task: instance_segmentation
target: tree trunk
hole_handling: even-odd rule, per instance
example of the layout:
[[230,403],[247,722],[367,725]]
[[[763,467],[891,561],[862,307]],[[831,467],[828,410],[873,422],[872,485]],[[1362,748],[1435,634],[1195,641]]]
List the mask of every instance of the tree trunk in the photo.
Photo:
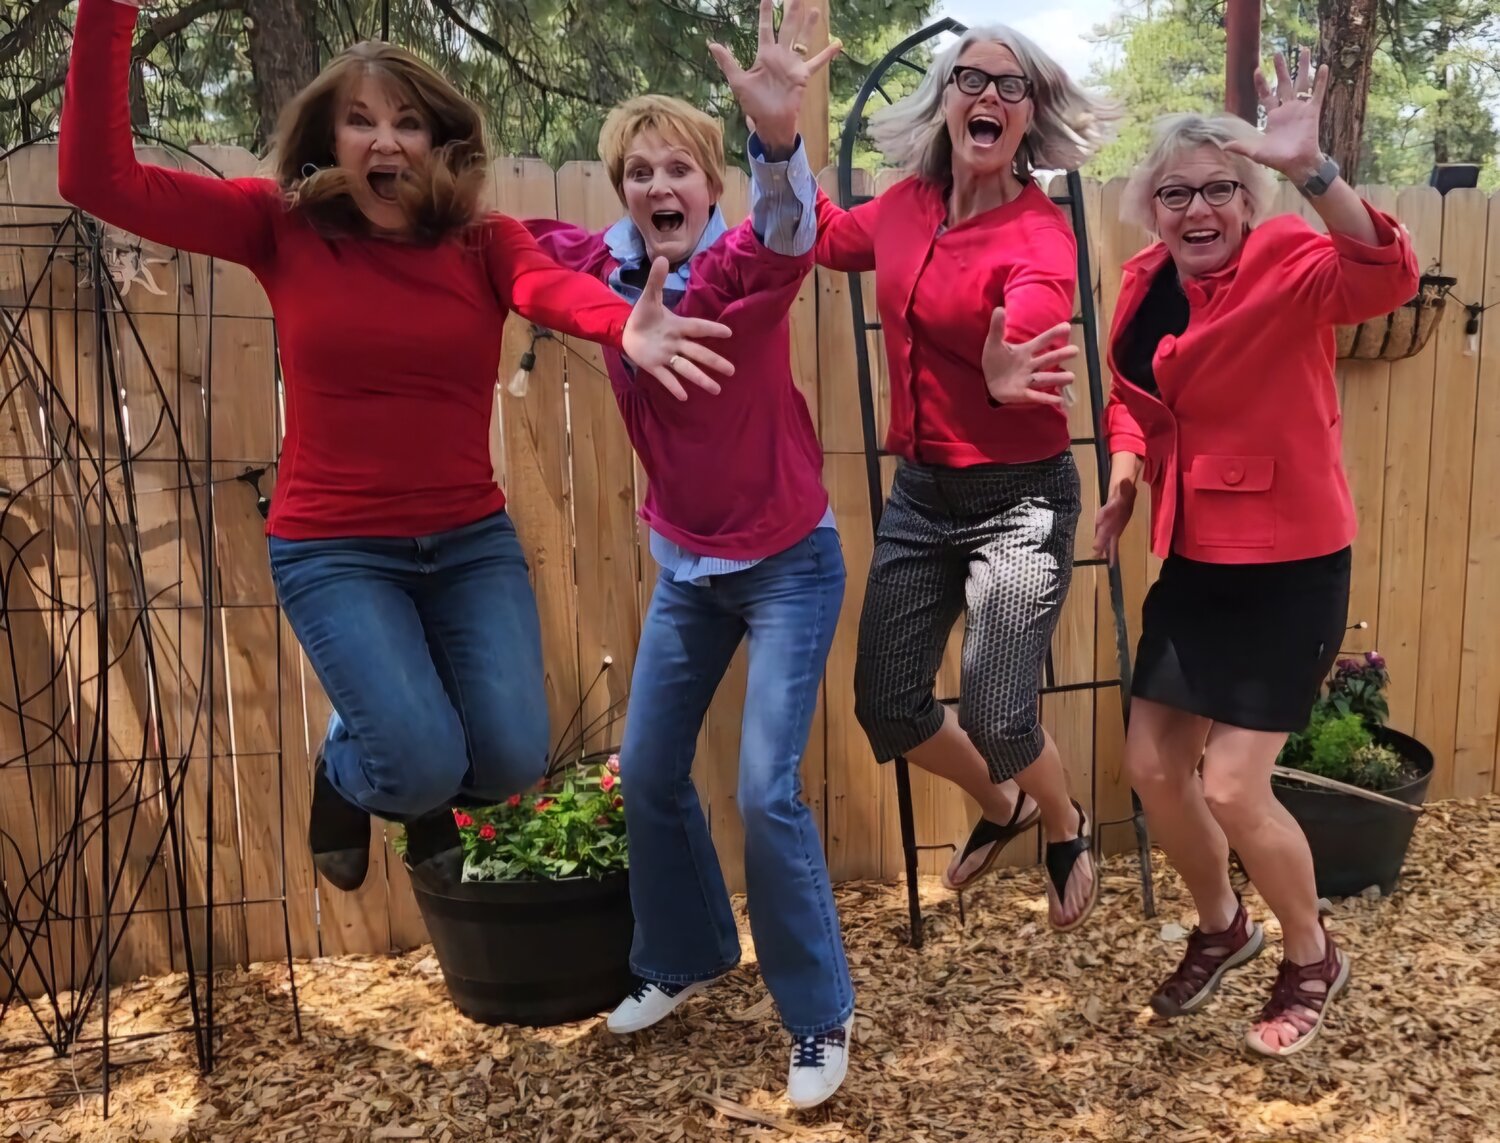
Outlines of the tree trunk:
[[1319,40],[1317,60],[1329,66],[1330,81],[1322,116],[1321,135],[1327,149],[1351,183],[1357,180],[1367,102],[1372,79],[1372,62],[1377,36],[1377,0],[1319,0]]
[[250,59],[253,73],[261,143],[270,138],[281,108],[317,75],[318,63],[315,15],[311,0],[245,0],[244,7],[247,20]]
[[[1434,63],[1433,85],[1440,91],[1446,93],[1449,86],[1448,63],[1446,57],[1451,45],[1451,36],[1447,21],[1447,15],[1444,11],[1440,16],[1438,25],[1432,34],[1432,44]],[[1433,137],[1434,164],[1449,163],[1449,133],[1447,127],[1447,109],[1445,101],[1439,103],[1436,109]]]

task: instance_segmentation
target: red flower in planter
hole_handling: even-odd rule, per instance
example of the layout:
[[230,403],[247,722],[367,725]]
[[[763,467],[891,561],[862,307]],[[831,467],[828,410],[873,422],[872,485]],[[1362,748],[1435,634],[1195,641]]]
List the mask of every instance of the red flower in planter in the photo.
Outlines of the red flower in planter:
[[602,775],[600,784],[603,791],[608,791],[614,788],[618,780],[613,774],[607,773]]
[[613,807],[618,809],[623,807],[623,798],[619,796],[616,796],[613,801]]
[[610,820],[607,815],[601,814],[596,819],[596,825],[601,826],[609,825]]
[[535,804],[534,810],[541,811],[545,810],[554,804],[554,800],[549,798],[540,798]]
[[461,828],[465,828],[474,825],[473,818],[468,814],[462,811],[454,810],[453,814],[456,825]]
[[493,825],[487,823],[479,829],[479,836],[482,840],[489,841],[493,840],[496,835],[496,831]]
[[507,805],[512,808],[520,807],[521,801],[521,794],[515,794],[507,799]]

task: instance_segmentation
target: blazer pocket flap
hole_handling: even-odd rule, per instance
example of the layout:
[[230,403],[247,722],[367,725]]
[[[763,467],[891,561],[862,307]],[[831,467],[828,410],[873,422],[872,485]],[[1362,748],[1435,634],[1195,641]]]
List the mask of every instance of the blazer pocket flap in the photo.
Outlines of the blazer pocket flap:
[[1195,489],[1225,492],[1266,492],[1272,487],[1275,461],[1273,457],[1221,456],[1200,455],[1194,460],[1191,472],[1191,484]]

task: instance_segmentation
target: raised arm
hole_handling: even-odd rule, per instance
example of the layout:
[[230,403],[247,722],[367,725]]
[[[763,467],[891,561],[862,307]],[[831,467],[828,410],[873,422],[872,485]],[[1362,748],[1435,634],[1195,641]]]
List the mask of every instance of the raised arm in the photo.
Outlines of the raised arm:
[[[1409,238],[1392,219],[1371,207],[1341,177],[1335,177],[1320,194],[1310,194],[1310,202],[1328,229],[1326,237],[1306,230],[1287,254],[1284,269],[1289,305],[1331,323],[1353,323],[1386,313],[1410,299],[1417,292],[1419,272]],[[1297,80],[1292,80],[1284,57],[1278,52],[1274,60],[1278,84],[1273,92],[1260,68],[1255,73],[1256,90],[1267,114],[1265,130],[1251,141],[1230,143],[1225,149],[1245,155],[1283,174],[1296,186],[1304,188],[1325,162],[1319,139],[1320,114],[1330,78],[1326,64],[1313,74],[1310,51],[1301,51]]]
[[283,208],[273,184],[261,179],[226,180],[137,162],[129,120],[128,79],[138,5],[122,0],[80,0],[62,115],[59,154],[59,190],[65,199],[99,218],[150,241],[253,266],[269,257],[273,249],[275,212]]
[[679,399],[687,399],[678,376],[714,394],[720,386],[702,371],[706,369],[728,376],[735,372],[731,363],[698,342],[731,335],[729,328],[716,322],[674,316],[663,304],[662,287],[668,267],[664,258],[656,260],[644,292],[635,306],[616,296],[604,283],[588,274],[560,267],[547,256],[523,223],[502,215],[492,215],[488,224],[484,251],[493,284],[505,306],[538,325],[620,350],[636,367],[652,374]]

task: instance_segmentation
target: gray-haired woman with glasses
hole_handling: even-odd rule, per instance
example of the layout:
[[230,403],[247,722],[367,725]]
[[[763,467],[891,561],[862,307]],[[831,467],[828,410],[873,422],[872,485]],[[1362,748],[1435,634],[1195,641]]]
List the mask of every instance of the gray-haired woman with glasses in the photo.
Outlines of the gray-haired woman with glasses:
[[[1155,1012],[1168,1019],[1201,1010],[1226,974],[1260,953],[1266,937],[1232,887],[1226,867],[1231,846],[1282,926],[1284,956],[1271,997],[1248,1032],[1248,1048],[1267,1056],[1287,1056],[1314,1041],[1329,1003],[1346,985],[1350,964],[1321,923],[1307,838],[1271,792],[1271,770],[1288,733],[1303,728],[1346,629],[1355,516],[1341,460],[1340,416],[1334,377],[1334,327],[1389,312],[1415,294],[1418,272],[1409,240],[1396,222],[1363,202],[1319,148],[1318,125],[1327,69],[1314,81],[1305,51],[1295,84],[1279,54],[1275,94],[1257,71],[1257,85],[1268,115],[1265,133],[1235,118],[1182,116],[1161,123],[1154,146],[1127,189],[1127,213],[1161,240],[1127,263],[1109,346],[1114,386],[1106,425],[1113,457],[1110,494],[1096,521],[1096,551],[1112,559],[1132,510],[1141,458],[1152,490],[1152,548],[1165,562],[1145,601],[1126,748],[1127,770],[1148,814],[1152,833],[1185,881],[1199,914],[1183,960],[1150,999]],[[1328,230],[1321,234],[1296,214],[1267,219],[1273,199],[1273,171],[1280,172],[1306,195]]]
[[[847,213],[822,200],[817,262],[837,270],[875,271],[890,377],[890,428],[885,447],[902,459],[878,534],[860,625],[855,683],[857,715],[880,762],[898,756],[959,786],[978,802],[981,817],[947,869],[946,883],[959,890],[991,868],[1006,842],[1040,821],[1046,834],[1050,921],[1061,932],[1085,922],[1100,894],[1087,816],[1071,797],[1059,748],[1040,724],[1038,693],[1045,655],[1070,582],[1080,495],[1063,395],[1076,281],[1076,245],[1070,224],[1033,180],[1034,169],[1079,167],[1102,143],[1115,110],[1084,91],[1030,41],[1006,27],[974,28],[939,55],[915,93],[873,117],[871,136],[888,161],[911,175],[878,198]],[[960,702],[956,713],[936,700],[934,679],[958,616],[966,615]]]

